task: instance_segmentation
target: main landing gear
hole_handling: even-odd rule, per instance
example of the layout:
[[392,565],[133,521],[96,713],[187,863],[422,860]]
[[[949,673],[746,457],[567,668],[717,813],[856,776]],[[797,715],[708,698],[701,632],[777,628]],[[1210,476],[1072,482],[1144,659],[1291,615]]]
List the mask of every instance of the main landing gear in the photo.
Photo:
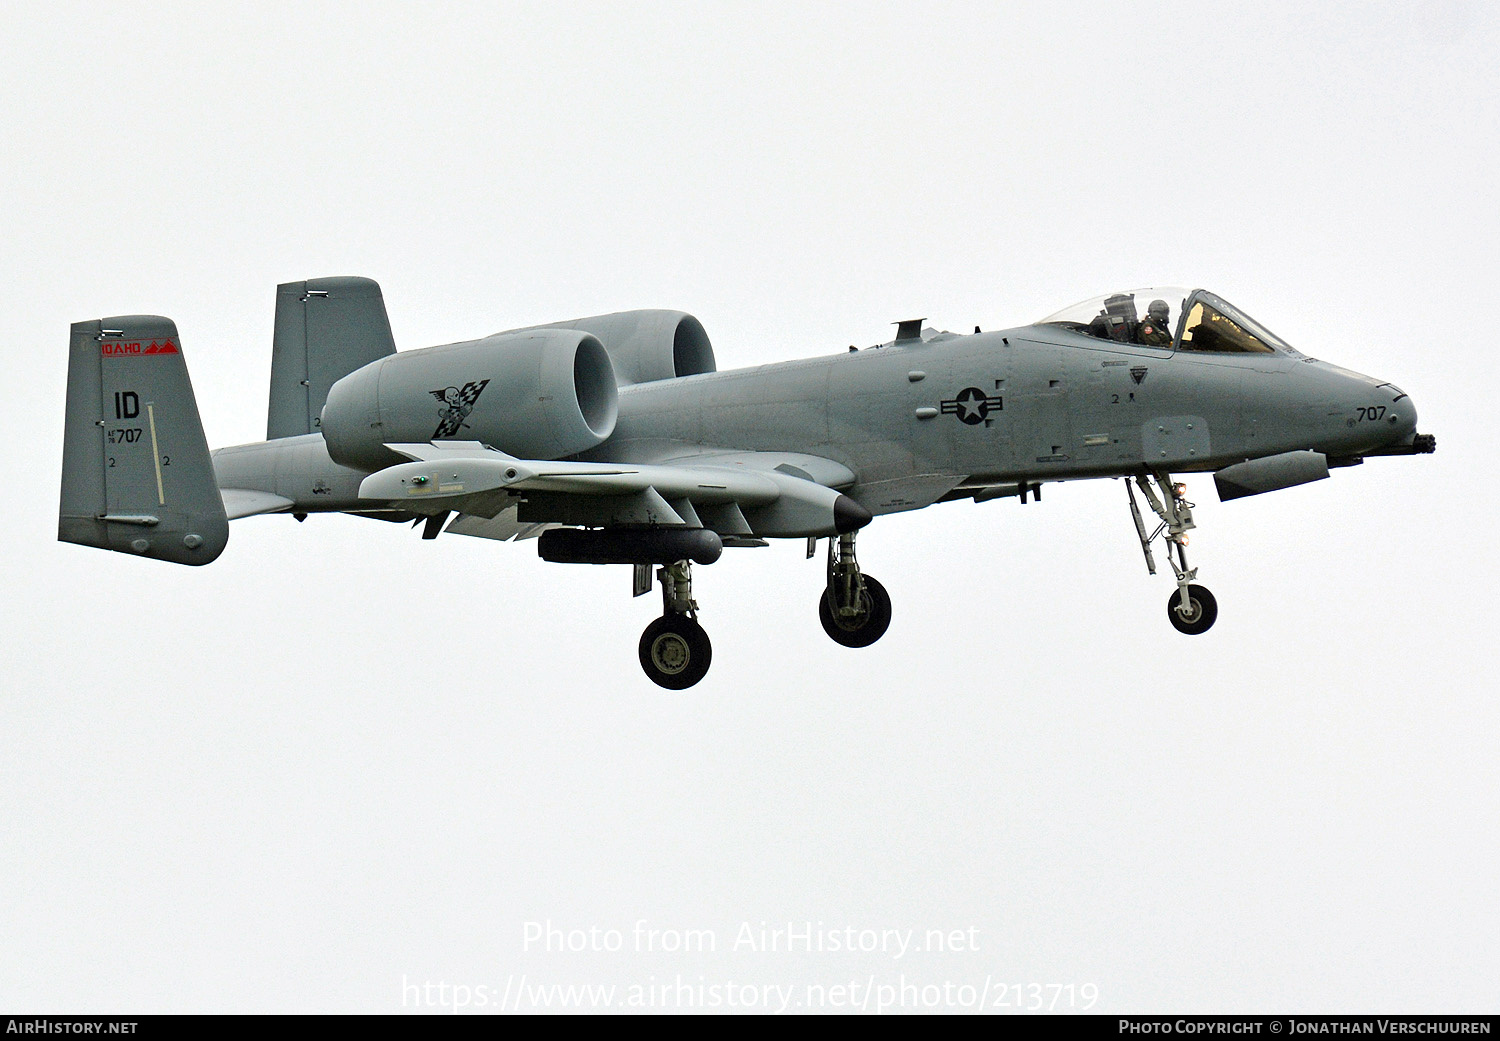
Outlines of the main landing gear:
[[[639,660],[647,676],[654,682],[667,689],[682,690],[695,685],[706,675],[712,660],[711,642],[696,618],[697,606],[692,598],[691,562],[684,560],[657,569],[657,578],[662,587],[663,615],[646,628],[639,642]],[[646,581],[649,590],[649,576]]]
[[891,619],[891,600],[883,586],[873,578],[862,573],[855,558],[855,534],[851,532],[829,539],[826,589],[819,602],[819,619],[827,633],[836,643],[853,648],[867,647],[877,641],[888,629]]
[[[663,600],[663,614],[645,629],[639,642],[639,659],[646,676],[663,688],[685,690],[704,678],[712,661],[712,647],[708,636],[697,620],[697,605],[692,596],[691,562],[683,560],[655,569]],[[826,588],[819,601],[819,619],[830,637],[843,646],[854,648],[870,646],[886,633],[891,620],[891,599],[881,583],[860,571],[855,554],[855,534],[848,533],[829,540]],[[639,595],[649,592],[651,564],[636,564],[634,592]],[[810,538],[808,556],[813,556],[816,538]]]
[[[1204,633],[1215,623],[1218,608],[1215,598],[1205,587],[1195,584],[1197,569],[1188,569],[1185,549],[1187,542],[1186,532],[1195,527],[1191,512],[1192,504],[1184,500],[1185,485],[1172,482],[1169,473],[1153,471],[1134,478],[1151,508],[1162,521],[1155,531],[1148,535],[1129,478],[1126,485],[1130,508],[1150,574],[1157,573],[1150,543],[1164,534],[1168,559],[1176,576],[1178,589],[1168,601],[1168,615],[1172,625],[1180,632],[1191,635]],[[1153,478],[1161,495],[1150,486]]]

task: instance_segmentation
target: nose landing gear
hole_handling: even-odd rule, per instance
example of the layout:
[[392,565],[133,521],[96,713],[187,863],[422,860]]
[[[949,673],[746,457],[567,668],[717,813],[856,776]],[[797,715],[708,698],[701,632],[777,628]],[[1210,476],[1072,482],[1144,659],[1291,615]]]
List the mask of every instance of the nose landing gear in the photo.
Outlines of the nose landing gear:
[[710,667],[712,656],[711,642],[696,618],[697,605],[692,598],[690,561],[683,560],[657,569],[657,577],[662,587],[663,615],[646,628],[639,642],[639,661],[648,678],[662,687],[673,690],[687,689],[702,680]]
[[[1212,593],[1204,587],[1189,583],[1184,593],[1174,593],[1168,603],[1168,615],[1172,625],[1180,632],[1191,635],[1201,634],[1211,628],[1217,616],[1217,603]],[[1186,609],[1182,603],[1184,594],[1189,602]]]
[[[1136,483],[1162,523],[1148,536],[1130,481],[1125,481],[1130,508],[1150,575],[1157,573],[1150,542],[1164,535],[1168,560],[1175,573],[1178,589],[1168,601],[1168,615],[1172,625],[1181,633],[1195,635],[1206,632],[1216,621],[1218,608],[1215,598],[1205,587],[1195,584],[1197,569],[1189,569],[1186,557],[1187,531],[1195,527],[1191,512],[1192,504],[1185,500],[1185,485],[1172,483],[1170,475],[1160,470],[1135,476]],[[1155,480],[1160,495],[1151,487],[1151,479]]]

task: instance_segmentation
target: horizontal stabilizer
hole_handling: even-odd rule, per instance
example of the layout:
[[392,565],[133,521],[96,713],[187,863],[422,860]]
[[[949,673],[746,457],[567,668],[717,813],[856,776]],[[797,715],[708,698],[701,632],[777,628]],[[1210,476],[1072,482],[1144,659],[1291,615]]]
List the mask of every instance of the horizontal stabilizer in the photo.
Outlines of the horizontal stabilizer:
[[245,489],[222,489],[221,494],[228,520],[233,520],[258,515],[282,512],[296,505],[293,500],[269,492]]

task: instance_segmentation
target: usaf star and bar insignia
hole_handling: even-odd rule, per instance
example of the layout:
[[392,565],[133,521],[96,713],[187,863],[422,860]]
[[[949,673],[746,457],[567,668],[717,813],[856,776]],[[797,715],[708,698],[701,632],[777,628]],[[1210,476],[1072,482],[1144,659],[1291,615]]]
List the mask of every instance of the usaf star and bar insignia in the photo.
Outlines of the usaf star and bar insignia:
[[965,424],[976,425],[984,421],[991,412],[1003,411],[1003,398],[999,395],[986,395],[984,391],[975,387],[968,387],[958,393],[954,399],[941,400],[941,415],[955,415]]

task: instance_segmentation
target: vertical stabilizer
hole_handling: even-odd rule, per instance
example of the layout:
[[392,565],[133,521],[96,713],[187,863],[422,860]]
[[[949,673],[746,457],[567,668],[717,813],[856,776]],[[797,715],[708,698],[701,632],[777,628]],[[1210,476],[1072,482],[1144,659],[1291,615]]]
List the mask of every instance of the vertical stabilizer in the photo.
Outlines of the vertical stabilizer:
[[160,316],[127,316],[72,324],[71,333],[59,526],[59,540],[186,564],[206,564],[219,557],[228,539],[228,523],[174,322]]
[[319,418],[331,385],[352,371],[396,351],[380,287],[374,280],[358,277],[332,277],[281,284],[277,291],[267,433],[267,440],[319,432]]

